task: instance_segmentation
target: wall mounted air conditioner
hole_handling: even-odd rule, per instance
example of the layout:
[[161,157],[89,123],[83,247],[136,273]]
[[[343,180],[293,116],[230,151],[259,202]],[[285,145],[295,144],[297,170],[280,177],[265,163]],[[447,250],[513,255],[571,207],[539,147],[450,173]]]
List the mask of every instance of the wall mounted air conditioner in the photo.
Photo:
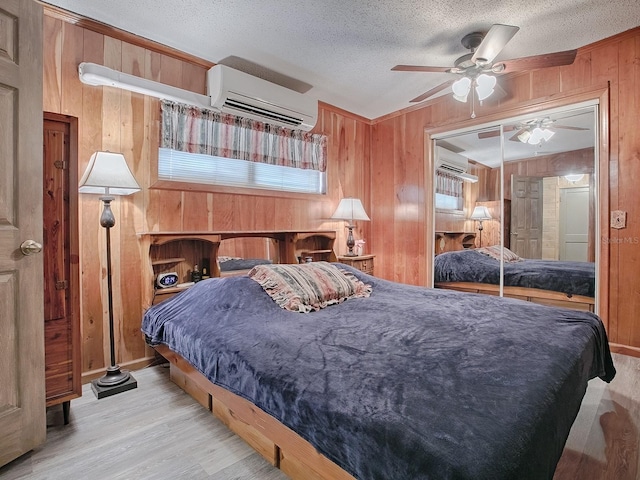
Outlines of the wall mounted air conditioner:
[[208,94],[211,98],[211,107],[222,112],[254,119],[270,124],[308,131],[316,125],[318,110],[318,103],[316,99],[223,65],[216,65],[208,71],[207,80]]
[[478,177],[467,173],[469,164],[468,159],[465,157],[440,146],[435,146],[435,156],[436,168],[441,171],[458,177],[465,181],[473,182],[474,183],[478,181]]

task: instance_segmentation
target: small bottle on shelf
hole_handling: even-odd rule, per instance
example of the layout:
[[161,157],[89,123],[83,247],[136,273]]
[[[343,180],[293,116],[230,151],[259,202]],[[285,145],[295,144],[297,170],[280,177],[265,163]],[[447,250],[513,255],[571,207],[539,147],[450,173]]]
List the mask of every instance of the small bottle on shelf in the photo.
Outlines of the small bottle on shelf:
[[191,273],[191,280],[195,283],[196,283],[202,280],[202,275],[198,268],[198,265],[196,264],[193,269]]

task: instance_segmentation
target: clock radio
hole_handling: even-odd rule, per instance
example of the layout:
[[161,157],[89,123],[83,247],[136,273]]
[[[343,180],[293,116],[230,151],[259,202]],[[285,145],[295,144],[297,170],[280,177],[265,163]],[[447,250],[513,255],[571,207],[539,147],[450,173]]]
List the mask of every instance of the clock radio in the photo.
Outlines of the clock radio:
[[156,285],[160,288],[164,288],[176,286],[178,283],[178,276],[176,272],[169,272],[167,273],[161,273],[157,275],[156,280]]

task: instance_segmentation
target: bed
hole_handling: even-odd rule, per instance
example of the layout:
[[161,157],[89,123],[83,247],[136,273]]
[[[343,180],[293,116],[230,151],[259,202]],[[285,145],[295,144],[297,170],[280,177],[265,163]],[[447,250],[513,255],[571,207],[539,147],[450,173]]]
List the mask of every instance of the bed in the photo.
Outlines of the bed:
[[496,297],[403,285],[375,278],[342,264],[338,267],[372,288],[369,298],[355,298],[306,314],[282,310],[256,281],[246,276],[210,279],[146,311],[141,327],[148,341],[171,361],[171,375],[177,382],[293,479],[551,479],[590,378],[598,377],[609,382],[615,374],[604,327],[595,314]]
[[[591,262],[580,262],[528,259],[519,259],[519,261],[504,262],[504,295],[541,303],[593,311],[595,302],[595,264]],[[500,281],[500,260],[479,252],[479,248],[442,253],[434,258],[434,283],[436,287],[481,293],[498,294]]]

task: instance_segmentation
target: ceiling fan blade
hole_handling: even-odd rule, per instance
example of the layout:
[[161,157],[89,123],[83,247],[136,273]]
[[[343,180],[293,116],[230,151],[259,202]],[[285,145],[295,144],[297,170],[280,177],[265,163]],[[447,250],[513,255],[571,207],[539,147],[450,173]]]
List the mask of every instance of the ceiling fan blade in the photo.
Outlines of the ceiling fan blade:
[[500,134],[499,130],[493,130],[491,131],[481,132],[477,133],[478,139],[483,139],[495,137],[499,136]]
[[572,130],[580,131],[584,131],[591,130],[588,128],[578,127],[559,125],[552,125],[551,128],[565,129]]
[[440,146],[455,153],[461,153],[465,151],[464,148],[454,145],[444,140],[440,140],[436,143]]
[[573,63],[577,54],[577,50],[569,50],[564,51],[508,60],[500,62],[504,67],[500,74],[543,68],[549,67],[569,65]]
[[445,73],[449,71],[451,67],[436,67],[430,66],[408,65],[396,65],[390,70],[395,71],[399,71],[422,72],[429,72],[438,73],[443,72]]
[[475,51],[471,59],[475,63],[482,65],[491,63],[511,39],[518,31],[520,27],[500,24],[494,24],[487,33],[478,47]]
[[419,96],[409,101],[412,103],[420,102],[427,99],[432,96],[451,86],[454,80],[450,80],[439,85],[433,88]]
[[[500,130],[498,129],[494,129],[496,130],[492,130],[478,133],[478,138],[481,139],[495,137],[500,135]],[[504,132],[508,132],[513,130],[517,127],[510,126],[506,126],[502,128]]]

